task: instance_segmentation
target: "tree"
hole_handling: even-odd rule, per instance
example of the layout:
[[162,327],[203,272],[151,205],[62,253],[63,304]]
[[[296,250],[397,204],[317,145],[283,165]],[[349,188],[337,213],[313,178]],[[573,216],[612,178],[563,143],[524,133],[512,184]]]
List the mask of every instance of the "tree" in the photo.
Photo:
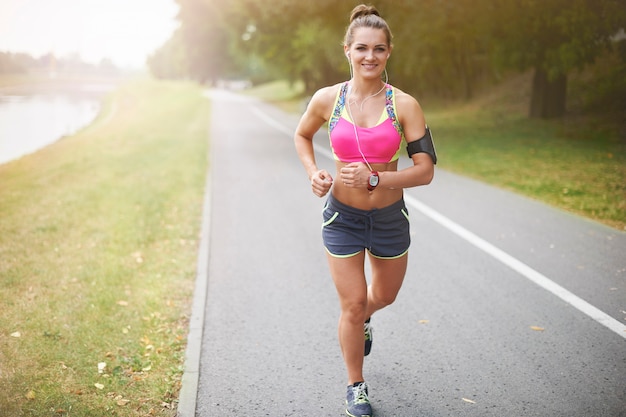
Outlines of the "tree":
[[178,28],[169,40],[166,41],[164,45],[148,57],[147,62],[148,67],[154,76],[161,79],[183,79],[188,77],[188,65],[186,53],[186,48],[182,36],[182,31]]
[[180,6],[180,10],[177,17],[181,22],[180,32],[188,74],[191,78],[202,83],[209,82],[215,82],[224,71],[224,67],[230,62],[229,49],[230,42],[227,28],[228,22],[227,15],[228,3],[220,0],[177,0]]
[[[315,2],[295,2],[291,0],[269,0],[262,2],[254,0],[234,0],[233,15],[243,22],[245,35],[237,37],[237,49],[245,51],[246,59],[251,60],[253,56],[263,63],[264,68],[276,78],[285,78],[291,81],[304,81],[306,92],[310,93],[323,85],[337,81],[349,71],[342,53],[341,42],[347,15],[352,5],[344,3],[338,3],[333,0],[319,0]],[[253,28],[252,32],[244,28]]]
[[485,58],[487,53],[484,27],[487,19],[479,0],[410,0],[398,1],[387,0],[380,2],[379,9],[390,25],[394,35],[395,52],[389,66],[395,83],[402,88],[420,96],[426,93],[443,97],[461,97],[468,99],[472,97],[480,79],[492,73]]
[[588,64],[593,63],[599,55],[612,46],[612,38],[626,23],[626,9],[620,0],[521,0],[514,2],[505,0],[490,3],[487,14],[491,16],[491,31],[494,56],[500,65],[516,68],[520,70],[534,69],[530,110],[529,115],[534,118],[551,118],[564,116],[565,111],[568,72],[576,69],[582,69]]

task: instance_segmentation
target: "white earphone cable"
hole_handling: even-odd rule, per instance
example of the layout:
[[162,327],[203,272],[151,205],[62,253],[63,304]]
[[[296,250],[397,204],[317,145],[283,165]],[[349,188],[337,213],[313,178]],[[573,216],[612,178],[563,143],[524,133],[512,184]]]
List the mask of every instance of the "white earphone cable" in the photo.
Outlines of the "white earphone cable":
[[[373,170],[367,159],[362,151],[358,134],[356,122],[353,116],[350,108],[351,104],[350,100],[346,96],[347,102],[345,105],[347,107],[347,111],[352,123],[354,131],[356,141],[359,152],[363,159],[363,160],[368,167],[370,171],[374,171]],[[379,94],[387,86],[388,80],[388,73],[385,67],[385,82],[382,88],[376,93],[367,97],[362,101],[360,106],[361,110],[363,105],[366,100],[375,96]],[[351,86],[349,83],[347,94],[345,95],[349,96],[351,92]],[[353,75],[351,61],[350,66],[351,80],[353,80]]]

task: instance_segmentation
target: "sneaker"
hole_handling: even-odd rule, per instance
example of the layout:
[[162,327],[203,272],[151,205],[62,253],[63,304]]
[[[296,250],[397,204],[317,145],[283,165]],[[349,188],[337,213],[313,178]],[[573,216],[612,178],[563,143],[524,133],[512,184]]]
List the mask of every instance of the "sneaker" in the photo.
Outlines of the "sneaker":
[[346,412],[347,415],[353,417],[372,417],[372,410],[368,396],[368,389],[365,382],[360,382],[347,387]]
[[364,324],[364,333],[365,339],[364,352],[364,356],[370,355],[369,354],[371,350],[373,339],[373,329],[370,323],[370,319],[368,318],[366,322]]

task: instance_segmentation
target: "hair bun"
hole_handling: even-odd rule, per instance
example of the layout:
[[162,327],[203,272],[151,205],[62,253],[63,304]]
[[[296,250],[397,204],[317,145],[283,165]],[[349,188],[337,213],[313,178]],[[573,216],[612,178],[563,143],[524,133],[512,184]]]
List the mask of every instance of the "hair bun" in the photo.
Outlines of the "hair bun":
[[377,9],[373,6],[369,6],[362,4],[357,6],[353,9],[353,10],[350,17],[350,22],[352,22],[357,19],[363,17],[371,15],[375,15],[380,17],[380,15]]

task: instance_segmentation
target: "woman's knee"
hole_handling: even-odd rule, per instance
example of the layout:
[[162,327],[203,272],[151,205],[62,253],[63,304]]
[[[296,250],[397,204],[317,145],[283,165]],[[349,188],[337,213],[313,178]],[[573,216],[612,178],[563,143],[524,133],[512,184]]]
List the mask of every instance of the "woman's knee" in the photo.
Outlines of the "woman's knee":
[[371,293],[371,300],[378,308],[382,308],[390,305],[395,302],[397,296],[397,292],[393,292],[372,290]]
[[344,318],[351,322],[356,323],[363,323],[365,319],[366,309],[367,311],[367,298],[362,299],[354,300],[347,302],[342,303],[342,314]]

